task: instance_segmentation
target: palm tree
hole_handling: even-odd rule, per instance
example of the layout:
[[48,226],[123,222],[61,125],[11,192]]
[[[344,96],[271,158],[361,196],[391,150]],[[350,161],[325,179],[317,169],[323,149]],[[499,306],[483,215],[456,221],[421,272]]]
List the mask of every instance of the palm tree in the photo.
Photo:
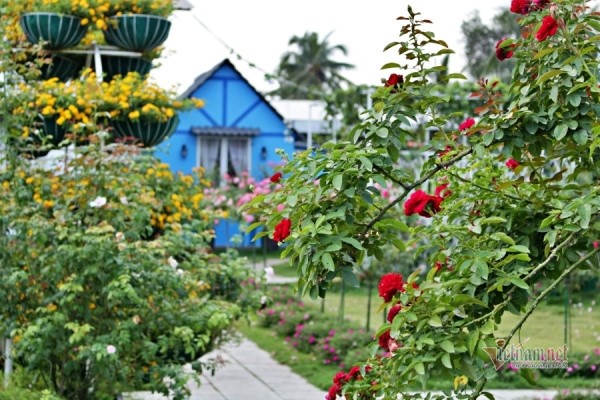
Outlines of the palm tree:
[[321,42],[317,32],[307,32],[302,36],[293,36],[289,41],[289,46],[295,46],[295,49],[287,51],[282,56],[276,74],[280,79],[280,88],[271,93],[287,99],[304,99],[321,98],[326,94],[341,88],[350,82],[341,75],[341,71],[354,68],[354,65],[332,59],[338,52],[347,57],[347,48],[342,44],[330,45],[328,40],[331,34],[327,34]]

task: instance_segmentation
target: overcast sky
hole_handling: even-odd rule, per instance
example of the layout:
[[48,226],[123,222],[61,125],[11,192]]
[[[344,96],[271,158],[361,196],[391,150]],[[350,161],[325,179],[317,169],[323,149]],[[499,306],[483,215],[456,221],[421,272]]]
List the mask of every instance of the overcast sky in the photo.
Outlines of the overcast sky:
[[[152,75],[161,85],[169,87],[176,85],[181,92],[190,85],[195,77],[209,69],[228,56],[244,76],[259,90],[267,90],[275,87],[266,81],[260,69],[270,72],[274,72],[291,36],[315,30],[322,37],[331,32],[330,44],[344,44],[349,50],[348,58],[339,58],[356,66],[354,70],[348,71],[344,75],[355,83],[376,85],[391,72],[379,69],[387,62],[399,61],[393,52],[383,52],[383,47],[388,43],[397,39],[401,25],[395,18],[406,13],[407,5],[412,3],[413,9],[434,22],[430,27],[437,37],[446,41],[458,54],[451,57],[451,69],[456,72],[464,68],[463,47],[460,24],[478,8],[484,21],[488,22],[502,7],[510,8],[510,0],[461,0],[457,1],[439,0],[373,0],[369,1],[307,0],[296,2],[277,0],[190,0],[194,7],[192,11],[178,11],[172,18],[173,23],[161,66],[153,71]],[[205,28],[203,24],[215,35],[241,55],[246,61],[237,60],[226,47]],[[248,62],[255,64],[258,68],[249,67]]]

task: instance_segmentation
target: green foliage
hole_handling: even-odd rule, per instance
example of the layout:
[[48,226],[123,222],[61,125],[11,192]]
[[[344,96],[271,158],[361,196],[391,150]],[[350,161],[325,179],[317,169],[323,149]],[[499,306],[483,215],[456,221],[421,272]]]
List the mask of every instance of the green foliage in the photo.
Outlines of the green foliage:
[[[412,396],[406,388],[435,374],[443,376],[463,396],[476,398],[495,374],[484,347],[497,347],[495,333],[504,311],[519,315],[519,320],[504,339],[508,344],[540,303],[576,269],[599,269],[598,249],[591,244],[599,238],[600,214],[598,151],[600,144],[597,40],[600,36],[599,16],[583,7],[580,0],[553,1],[550,14],[558,21],[556,34],[538,41],[535,34],[549,9],[536,9],[521,18],[520,23],[531,34],[514,41],[516,66],[505,91],[497,81],[480,80],[472,97],[479,101],[473,126],[456,129],[457,114],[444,109],[452,98],[439,96],[439,78],[447,82],[463,77],[459,74],[440,74],[445,69],[434,61],[450,53],[445,43],[423,27],[430,23],[409,7],[399,39],[385,47],[398,53],[399,61],[384,65],[404,74],[403,83],[379,88],[373,97],[374,103],[365,120],[355,127],[349,141],[325,144],[320,151],[299,153],[285,161],[283,187],[270,195],[256,198],[244,208],[249,212],[265,211],[265,236],[285,217],[293,226],[282,255],[289,257],[299,274],[298,290],[313,297],[323,296],[337,276],[354,285],[367,256],[384,259],[384,248],[391,244],[401,253],[414,249],[415,256],[425,255],[426,263],[408,277],[390,304],[403,305],[394,320],[379,327],[378,336],[389,333],[395,347],[390,357],[368,359],[376,385],[369,378],[344,385],[345,394],[354,398]],[[414,127],[419,124],[436,132],[429,143],[423,143]],[[418,212],[407,200],[415,201],[420,193],[432,202]],[[540,293],[533,293],[532,287],[543,279],[552,282]],[[390,198],[383,197],[382,188],[389,188]],[[520,165],[505,164],[511,158]]]
[[234,253],[213,255],[208,245],[213,233],[211,227],[215,212],[210,210],[210,200],[203,198],[202,176],[176,176],[154,158],[147,158],[116,148],[112,156],[92,151],[70,161],[62,173],[20,167],[0,171],[0,179],[5,189],[0,196],[0,223],[3,271],[5,276],[0,288],[4,301],[1,307],[4,334],[13,337],[19,363],[29,370],[40,371],[56,392],[67,398],[85,399],[93,385],[93,398],[116,394],[120,386],[142,386],[181,398],[187,393],[182,365],[198,358],[227,337],[230,325],[247,311],[258,307],[261,296],[257,278]]

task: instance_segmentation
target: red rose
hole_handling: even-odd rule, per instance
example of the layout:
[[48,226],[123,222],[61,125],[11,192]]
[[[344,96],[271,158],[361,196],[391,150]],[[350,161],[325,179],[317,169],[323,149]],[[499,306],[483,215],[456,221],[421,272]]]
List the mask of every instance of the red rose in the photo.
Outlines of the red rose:
[[551,0],[533,0],[533,2],[537,9],[541,9],[545,7],[550,1]]
[[395,304],[397,305],[392,306],[389,311],[387,317],[388,322],[392,323],[393,320],[397,314],[401,311],[402,307],[400,304]]
[[278,183],[282,178],[282,173],[280,172],[278,172],[276,173],[270,177],[270,181],[273,183]]
[[502,44],[506,39],[507,38],[502,38],[504,39],[499,40],[496,45],[496,56],[500,61],[504,61],[505,59],[509,59],[513,57],[514,53],[515,44],[513,44],[506,46],[501,46]]
[[359,380],[362,379],[360,372],[360,367],[358,366],[353,366],[349,371],[347,375],[347,379],[349,380],[353,380],[355,379]]
[[426,193],[422,190],[418,190],[414,192],[404,204],[404,212],[407,217],[416,213],[422,216],[427,218],[431,217],[431,212],[435,213],[441,211],[440,205],[443,198],[436,196],[431,196]]
[[519,166],[520,164],[519,162],[514,159],[510,158],[512,159],[507,160],[505,164],[509,169],[513,170]]
[[338,394],[342,395],[341,394],[341,387],[338,387],[340,386],[334,384],[330,387],[327,395],[325,398],[325,400],[336,400]]
[[333,381],[334,385],[340,387],[344,385],[348,380],[348,376],[345,372],[341,371],[334,376]]
[[379,296],[383,298],[385,302],[391,301],[394,295],[400,291],[404,291],[403,284],[404,284],[402,275],[398,273],[389,273],[382,276],[378,286]]
[[399,75],[395,73],[392,73],[389,77],[385,83],[385,87],[394,87],[398,85],[398,84],[402,84],[404,80],[402,75]]
[[459,130],[462,131],[466,130],[470,128],[475,124],[475,120],[472,118],[467,118],[464,122],[459,125]]
[[558,26],[557,22],[552,16],[548,15],[543,18],[542,23],[536,35],[536,39],[541,42],[548,38],[548,37],[553,35],[557,33]]
[[593,247],[594,249],[598,249],[600,246],[600,242],[598,241],[594,241],[593,243]]
[[291,220],[284,218],[275,226],[274,234],[273,235],[273,239],[277,242],[282,242],[290,235],[291,229]]
[[443,199],[452,195],[452,192],[448,189],[447,188],[449,184],[447,183],[445,184],[443,184],[436,187],[435,191],[435,195],[436,197],[440,197]]
[[378,343],[380,347],[386,351],[389,351],[389,347],[391,339],[390,333],[390,329],[388,329],[381,334],[378,339]]
[[530,11],[532,0],[512,0],[510,10],[511,12],[523,15],[527,14]]

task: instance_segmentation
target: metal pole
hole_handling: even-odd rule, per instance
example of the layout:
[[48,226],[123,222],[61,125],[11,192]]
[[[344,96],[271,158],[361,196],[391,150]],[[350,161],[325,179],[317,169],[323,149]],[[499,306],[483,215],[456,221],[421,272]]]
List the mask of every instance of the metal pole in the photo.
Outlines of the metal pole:
[[369,331],[370,329],[371,310],[371,306],[372,298],[371,300],[372,295],[372,291],[373,287],[372,282],[369,278],[367,285],[368,283],[367,290],[368,288],[367,308],[367,309],[366,330]]
[[569,328],[568,330],[569,314],[570,311],[569,306],[569,277],[567,277],[566,280],[564,299],[564,344],[568,346],[569,342]]
[[10,376],[12,372],[13,368],[12,354],[12,340],[7,338],[5,339],[4,354],[5,359],[4,366],[4,387],[7,388],[10,383]]
[[312,105],[314,104],[310,104],[309,107],[309,115],[308,113],[309,122],[307,132],[307,150],[312,148],[312,122],[313,124],[312,115]]
[[345,296],[345,283],[342,279],[341,285],[341,289],[340,304],[339,308],[338,317],[340,323],[343,322],[344,318]]

